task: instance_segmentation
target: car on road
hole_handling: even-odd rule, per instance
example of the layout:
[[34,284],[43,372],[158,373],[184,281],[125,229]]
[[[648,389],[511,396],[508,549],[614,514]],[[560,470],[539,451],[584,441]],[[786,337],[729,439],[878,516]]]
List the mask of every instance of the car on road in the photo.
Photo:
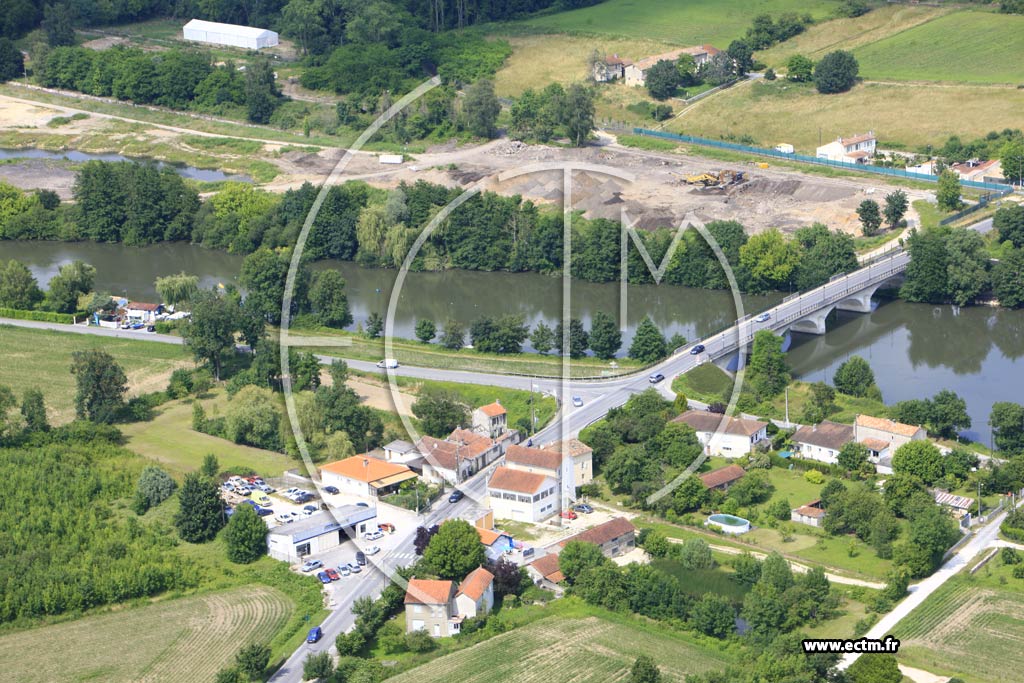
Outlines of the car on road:
[[318,580],[323,584],[330,584],[332,580],[326,571],[322,571],[317,574]]
[[356,574],[361,573],[362,569],[358,563],[353,562],[346,565],[348,569],[351,573]]
[[323,562],[320,560],[308,560],[302,565],[301,570],[302,572],[307,573],[312,571],[323,567]]
[[312,644],[318,642],[322,637],[322,631],[321,627],[317,626],[310,629],[310,630],[307,636],[306,643]]
[[771,315],[769,312],[765,312],[755,317],[754,322],[761,323],[769,321],[771,319]]
[[395,369],[399,367],[398,361],[394,359],[383,359],[376,364],[376,367],[384,369]]
[[324,489],[325,492],[335,495],[340,493],[339,489],[337,487],[331,486],[325,486]]
[[[381,550],[379,546],[374,545],[370,547],[365,550],[365,554],[368,556],[372,556],[378,554]],[[357,556],[358,558],[358,553]]]
[[364,539],[368,541],[374,541],[380,539],[384,537],[384,533],[378,529],[378,530],[368,532],[364,533]]
[[338,567],[339,574],[343,577],[349,577],[351,574],[351,572],[347,565],[342,565]]
[[561,517],[565,519],[574,520],[578,518],[578,515],[572,510],[566,510],[561,513]]
[[575,505],[572,509],[576,512],[586,514],[591,514],[594,510],[590,505],[583,503]]
[[355,560],[358,565],[363,566],[367,564],[366,555],[363,551],[357,551],[355,556]]
[[451,494],[448,499],[448,503],[456,503],[464,498],[465,494],[461,491],[455,488]]
[[654,384],[659,383],[665,379],[664,374],[660,373],[654,373],[649,376],[649,383]]
[[577,396],[573,396],[572,399],[572,403],[574,407],[582,407],[584,403],[582,397]]
[[337,581],[341,579],[341,577],[337,570],[333,568],[324,569],[324,573],[333,581]]
[[690,351],[690,355],[697,355],[705,351],[705,346],[701,344],[698,344],[692,347]]

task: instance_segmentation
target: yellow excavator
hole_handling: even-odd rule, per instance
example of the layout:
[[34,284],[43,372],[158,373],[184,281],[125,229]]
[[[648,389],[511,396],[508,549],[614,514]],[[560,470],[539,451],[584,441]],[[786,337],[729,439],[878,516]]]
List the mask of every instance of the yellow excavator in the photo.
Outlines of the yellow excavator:
[[723,187],[743,182],[745,178],[743,171],[736,171],[727,169],[716,173],[706,172],[698,174],[685,176],[684,179],[685,183],[691,185],[701,185],[705,187]]
[[700,174],[686,176],[684,181],[688,184],[693,185],[701,185],[708,187],[718,185],[720,181],[718,175],[705,172]]

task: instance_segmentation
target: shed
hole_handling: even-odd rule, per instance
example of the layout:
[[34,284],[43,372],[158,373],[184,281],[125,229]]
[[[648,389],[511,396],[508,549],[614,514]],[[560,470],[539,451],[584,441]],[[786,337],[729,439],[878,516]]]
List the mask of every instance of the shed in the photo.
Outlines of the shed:
[[271,529],[267,537],[268,553],[273,558],[288,562],[298,562],[302,558],[331,550],[342,544],[350,536],[354,537],[376,527],[367,523],[376,517],[376,509],[354,505],[347,505],[328,511],[318,512],[303,520],[288,524],[283,524]]
[[279,38],[277,33],[267,29],[193,19],[183,27],[183,36],[185,40],[256,50],[278,45]]

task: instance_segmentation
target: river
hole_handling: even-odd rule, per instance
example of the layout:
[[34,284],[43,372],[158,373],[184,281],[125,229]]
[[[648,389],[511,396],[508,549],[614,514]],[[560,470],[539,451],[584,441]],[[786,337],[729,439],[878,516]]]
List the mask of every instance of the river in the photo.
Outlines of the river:
[[[57,152],[33,148],[24,149],[0,149],[0,160],[19,159],[36,159],[65,160],[78,163],[95,160],[113,162],[128,161],[143,162],[152,161],[143,158],[131,158],[115,153],[90,153],[73,150]],[[246,175],[238,174],[229,174],[219,170],[211,169],[202,169],[192,166],[181,164],[173,164],[160,161],[153,161],[158,168],[169,167],[183,177],[207,182],[226,181],[252,182],[252,178]]]
[[[966,399],[973,424],[970,437],[989,442],[988,415],[993,401],[1020,401],[1024,374],[1024,312],[975,307],[960,309],[892,301],[880,304],[872,314],[833,313],[825,336],[795,335],[787,356],[795,377],[809,381],[830,380],[837,366],[854,354],[869,360],[886,403],[929,396],[950,387]],[[24,261],[43,286],[63,264],[77,258],[97,267],[97,290],[143,300],[155,300],[154,278],[183,271],[199,276],[203,288],[235,282],[243,257],[179,243],[137,248],[95,243],[25,242],[0,242],[0,258]],[[399,337],[412,337],[415,320],[428,317],[441,324],[450,317],[467,324],[483,314],[522,313],[531,326],[542,320],[554,326],[561,314],[561,278],[529,273],[447,271],[409,274],[397,306],[395,332]],[[728,325],[736,315],[728,292],[646,285],[629,287],[625,349],[638,322],[648,313],[667,335],[679,333],[690,339],[700,338]],[[396,271],[364,268],[350,262],[320,262],[313,269],[336,268],[345,276],[350,304],[357,323],[373,312],[385,313]],[[587,322],[595,311],[618,311],[619,285],[572,282],[573,314]],[[747,313],[775,304],[782,296],[743,297]]]

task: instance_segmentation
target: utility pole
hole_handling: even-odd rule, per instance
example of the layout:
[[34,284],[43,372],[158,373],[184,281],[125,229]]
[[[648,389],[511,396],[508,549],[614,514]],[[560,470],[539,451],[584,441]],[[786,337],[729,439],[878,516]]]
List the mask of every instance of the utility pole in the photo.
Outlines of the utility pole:
[[978,511],[979,522],[981,521],[982,511],[982,505],[980,485],[980,479],[977,483]]

